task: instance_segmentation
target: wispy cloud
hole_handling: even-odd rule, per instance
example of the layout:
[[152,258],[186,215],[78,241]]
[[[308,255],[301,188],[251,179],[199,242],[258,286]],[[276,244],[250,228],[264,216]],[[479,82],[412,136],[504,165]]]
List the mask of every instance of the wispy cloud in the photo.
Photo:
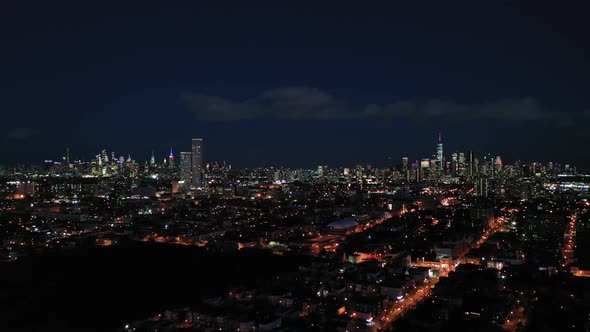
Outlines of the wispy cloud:
[[34,133],[32,129],[31,128],[21,127],[17,127],[19,128],[14,128],[10,129],[5,132],[5,137],[12,140],[24,140],[28,139],[32,137]]
[[442,100],[402,100],[387,104],[370,104],[359,107],[355,107],[349,102],[318,89],[305,87],[288,87],[266,91],[255,97],[246,100],[238,101],[220,97],[201,94],[185,93],[181,98],[183,102],[200,120],[222,122],[258,119],[311,120],[363,119],[372,120],[386,120],[403,119],[468,121],[473,120],[493,120],[514,122],[527,121],[540,121],[561,126],[573,125],[579,119],[590,119],[588,112],[553,112],[543,109],[534,98],[507,99],[477,103],[458,103]]
[[257,97],[243,101],[236,101],[214,96],[187,93],[182,96],[182,100],[196,115],[200,120],[217,121],[233,121],[266,118],[277,119],[312,120],[322,120],[348,118],[357,116],[346,102],[339,100],[328,94],[317,89],[301,87],[291,87],[266,91]]

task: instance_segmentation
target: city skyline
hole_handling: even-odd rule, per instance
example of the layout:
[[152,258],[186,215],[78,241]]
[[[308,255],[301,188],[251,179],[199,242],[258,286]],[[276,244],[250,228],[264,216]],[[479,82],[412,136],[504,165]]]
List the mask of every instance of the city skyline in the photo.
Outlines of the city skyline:
[[[355,162],[351,164],[335,163],[330,166],[335,167],[348,167],[358,165],[371,165],[375,167],[387,167],[402,166],[407,163],[419,165],[421,160],[429,160],[429,167],[434,167],[442,170],[446,167],[452,167],[453,163],[456,164],[461,155],[464,160],[468,160],[466,164],[473,165],[473,158],[478,159],[490,156],[494,158],[503,158],[502,152],[489,152],[457,149],[453,149],[446,156],[443,149],[443,133],[439,130],[435,145],[430,156],[426,151],[420,155],[415,151],[416,158],[410,157],[406,154],[394,158],[388,157],[376,162],[369,160]],[[164,158],[157,158],[155,150],[151,149],[150,157],[145,159],[130,153],[119,154],[140,162],[145,162],[151,165],[158,164],[163,160],[171,165],[177,163],[180,170],[180,178],[185,179],[198,187],[203,184],[193,182],[193,174],[200,173],[205,164],[221,162],[232,164],[232,160],[228,157],[215,160],[204,160],[202,154],[203,138],[193,138],[190,151],[184,151],[178,150],[177,154],[174,153],[174,147],[169,147],[169,154]],[[548,160],[538,159],[532,160],[516,159],[509,160],[508,164],[520,163],[559,164],[568,165],[572,167],[580,167],[566,160]],[[284,167],[313,169],[318,165],[327,164],[320,161],[315,164],[293,167],[287,164],[245,165],[234,164],[234,166],[245,168],[272,167]],[[70,148],[66,147],[65,154],[61,158],[45,159],[43,163],[49,161],[67,164],[80,161],[87,162],[94,158],[70,158]],[[40,165],[42,160],[27,164],[19,164],[23,166],[30,165]],[[193,154],[196,150],[199,156],[194,159]],[[183,163],[191,170],[184,170]],[[430,161],[436,162],[436,165],[430,165]],[[195,163],[202,166],[193,168]],[[111,149],[111,154],[115,156],[115,151]],[[100,149],[105,153],[109,149]],[[202,174],[196,177],[202,179]],[[188,162],[186,158],[191,158]]]

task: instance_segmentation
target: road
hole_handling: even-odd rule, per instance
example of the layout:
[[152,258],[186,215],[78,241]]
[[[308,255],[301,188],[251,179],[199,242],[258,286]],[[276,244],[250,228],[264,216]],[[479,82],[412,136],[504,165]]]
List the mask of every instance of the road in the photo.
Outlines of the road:
[[[381,330],[389,328],[394,321],[405,314],[430,295],[434,286],[438,283],[439,278],[435,278],[425,285],[418,286],[408,292],[402,301],[396,301],[385,309],[378,318],[376,322],[376,327]],[[458,266],[462,257],[470,251],[468,250],[447,266],[437,262],[417,262],[412,264],[415,266],[425,266],[433,268],[439,268],[440,276],[446,276]],[[499,217],[491,227],[485,230],[479,239],[472,244],[471,248],[479,248],[490,237],[496,232],[502,228],[507,219],[503,217]]]
[[576,231],[576,225],[577,219],[575,214],[570,215],[570,220],[566,227],[564,234],[564,245],[563,243],[561,262],[562,260],[561,269],[566,271],[570,265],[574,262],[574,255],[575,243],[574,239]]
[[431,294],[432,286],[436,283],[434,282],[416,287],[406,294],[404,299],[396,301],[382,312],[376,324],[379,329],[387,328],[391,323],[412,309]]

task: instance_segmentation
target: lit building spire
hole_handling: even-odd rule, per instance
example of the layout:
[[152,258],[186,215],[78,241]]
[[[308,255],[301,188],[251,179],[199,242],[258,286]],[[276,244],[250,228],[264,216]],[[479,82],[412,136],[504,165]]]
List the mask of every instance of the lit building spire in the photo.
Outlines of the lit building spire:
[[437,151],[436,157],[438,164],[439,169],[443,170],[444,164],[443,150],[442,135],[440,131],[439,130],[438,136]]
[[173,149],[171,146],[170,150],[169,161],[169,168],[172,169],[174,168],[174,158]]

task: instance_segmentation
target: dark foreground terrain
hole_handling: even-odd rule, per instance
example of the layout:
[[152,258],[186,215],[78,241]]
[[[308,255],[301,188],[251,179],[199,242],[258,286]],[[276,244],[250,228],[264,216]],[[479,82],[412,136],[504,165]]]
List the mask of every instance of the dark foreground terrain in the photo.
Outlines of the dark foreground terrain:
[[127,322],[149,317],[164,309],[191,305],[204,295],[226,294],[230,287],[237,286],[253,287],[275,276],[278,272],[296,269],[305,260],[299,257],[278,257],[266,252],[256,250],[240,251],[234,254],[212,254],[200,248],[143,243],[131,243],[120,247],[83,249],[66,252],[57,252],[28,257],[16,263],[0,265],[0,302],[3,308],[0,312],[0,330],[86,331],[113,330],[121,327]]

